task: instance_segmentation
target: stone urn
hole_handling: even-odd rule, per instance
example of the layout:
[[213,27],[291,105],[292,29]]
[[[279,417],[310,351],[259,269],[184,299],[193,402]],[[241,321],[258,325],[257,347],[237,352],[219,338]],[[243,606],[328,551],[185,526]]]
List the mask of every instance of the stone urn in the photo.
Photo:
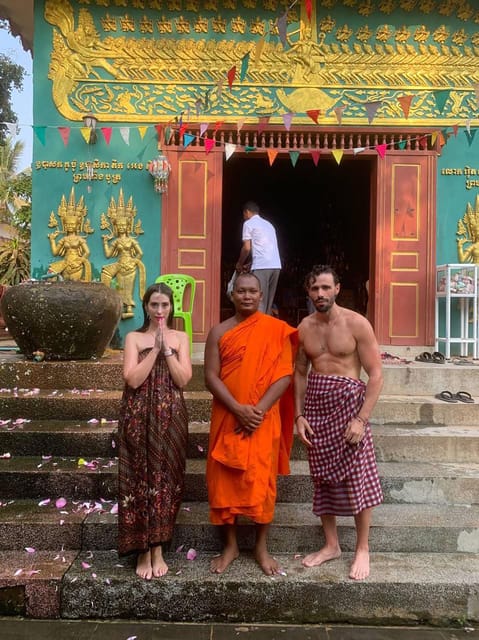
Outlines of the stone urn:
[[112,338],[121,316],[122,300],[117,292],[100,283],[80,282],[71,281],[57,282],[34,281],[8,287],[0,301],[0,308],[10,334],[27,359],[63,360],[81,360],[101,357]]

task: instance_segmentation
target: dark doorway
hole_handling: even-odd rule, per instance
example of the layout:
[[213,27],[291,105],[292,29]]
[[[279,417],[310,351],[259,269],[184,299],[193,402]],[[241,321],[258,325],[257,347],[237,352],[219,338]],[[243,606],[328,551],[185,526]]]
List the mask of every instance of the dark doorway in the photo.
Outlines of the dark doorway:
[[305,276],[314,264],[331,264],[341,277],[342,287],[339,302],[362,313],[366,311],[367,297],[365,285],[369,278],[371,160],[367,158],[343,158],[339,166],[332,157],[321,159],[316,167],[310,156],[299,159],[294,168],[288,156],[276,159],[271,168],[266,154],[262,157],[235,155],[224,163],[222,213],[222,317],[230,315],[232,306],[224,294],[227,283],[232,274],[241,247],[242,205],[248,200],[255,200],[260,207],[263,216],[272,222],[276,228],[283,267],[276,296],[276,303],[280,317],[294,325],[307,313],[307,303],[303,285]]

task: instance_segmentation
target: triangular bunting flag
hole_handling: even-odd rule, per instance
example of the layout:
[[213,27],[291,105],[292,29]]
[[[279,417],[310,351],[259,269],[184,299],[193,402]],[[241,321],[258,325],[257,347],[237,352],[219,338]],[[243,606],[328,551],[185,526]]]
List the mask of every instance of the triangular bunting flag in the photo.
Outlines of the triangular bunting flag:
[[169,144],[171,139],[173,135],[173,130],[171,127],[167,126],[165,129],[165,140],[166,144]]
[[231,89],[235,79],[236,73],[236,66],[234,66],[230,68],[227,74],[227,77],[230,90]]
[[342,116],[345,109],[345,105],[341,105],[333,109],[336,115],[339,126],[342,122]]
[[292,121],[294,114],[289,112],[282,115],[283,119],[284,125],[287,131],[289,131],[291,126]]
[[450,92],[449,90],[438,90],[433,92],[433,93],[438,111],[442,114],[443,111],[447,100],[449,98]]
[[148,128],[147,126],[139,126],[138,129],[141,141],[144,137]]
[[278,154],[278,151],[274,149],[267,149],[267,154],[269,159],[269,163],[271,167],[272,166]]
[[427,136],[426,136],[422,135],[424,136],[419,136],[418,140],[420,148],[423,150],[427,150]]
[[[156,129],[158,139],[160,139],[162,134],[163,126],[160,124],[156,124],[155,127],[155,131]],[[181,123],[181,117],[180,119],[180,125]]]
[[335,149],[337,150],[332,150],[332,154],[336,161],[338,165],[339,165],[342,159],[344,153],[343,150],[339,150]]
[[406,96],[402,96],[398,98],[398,102],[400,103],[403,113],[406,119],[409,117],[410,108],[413,97],[412,95],[408,95]]
[[356,155],[365,151],[367,149],[364,147],[356,147],[358,148],[353,148],[353,154]]
[[380,101],[376,101],[374,102],[366,103],[366,106],[365,104],[369,124],[371,124],[378,110],[382,103]]
[[237,132],[239,133],[241,130],[245,122],[245,119],[240,119],[237,123]]
[[46,127],[44,126],[34,126],[33,129],[38,138],[42,145],[45,145]]
[[257,148],[254,146],[245,146],[245,152],[248,153],[256,151]]
[[446,141],[441,131],[438,135],[439,139],[439,144],[441,147],[445,145],[446,143]]
[[457,137],[458,131],[459,128],[457,124],[453,125],[453,133],[455,137]]
[[[68,144],[70,133],[70,127],[58,127],[58,130],[65,146],[69,145]],[[89,142],[89,139],[90,129],[85,127],[85,128],[88,133],[88,139],[85,138],[86,142]]]
[[233,154],[236,150],[236,145],[231,143],[225,143],[225,157],[227,161]]
[[201,124],[200,125],[200,137],[202,137],[207,130],[208,128],[208,123],[203,123]]
[[442,133],[446,141],[448,140],[449,136],[448,129],[446,128],[445,127],[442,131]]
[[286,11],[282,16],[277,19],[277,24],[280,41],[285,49],[288,47],[287,34],[286,36],[287,28],[287,16],[288,12]]
[[187,133],[184,133],[183,140],[183,144],[184,148],[188,147],[192,142],[194,140],[195,136]]
[[212,138],[205,138],[204,140],[204,144],[206,153],[209,153],[211,150],[215,145],[215,140]]
[[106,144],[109,145],[110,143],[111,138],[112,134],[112,127],[101,127],[101,131],[105,140]]
[[400,149],[403,150],[405,149],[407,144],[407,140],[399,140],[397,144]]
[[185,133],[187,126],[186,124],[181,124],[180,128],[179,129],[179,134],[180,142],[182,137]]
[[264,36],[258,40],[256,44],[255,55],[255,63],[258,64],[261,58],[265,43],[265,39]]
[[300,153],[299,151],[289,151],[289,153],[292,165],[293,165],[294,168],[296,164],[299,157]]
[[270,117],[268,116],[263,116],[265,117],[260,117],[258,120],[258,134],[261,134],[264,130],[268,124],[269,122]]
[[245,78],[248,69],[250,54],[248,51],[243,57],[241,61],[240,80],[242,83]]
[[125,144],[129,146],[130,127],[120,127],[120,134]]
[[13,138],[18,134],[18,128],[17,124],[13,123],[5,123],[6,126],[9,133],[9,136]]
[[305,6],[306,12],[309,22],[311,22],[312,8],[312,0],[305,0]]
[[466,129],[469,133],[470,131],[471,121],[469,118],[466,122],[465,127],[466,125]]
[[381,145],[376,145],[375,148],[378,154],[381,158],[384,158],[386,153],[387,148],[387,144],[379,144]]
[[223,125],[223,121],[217,121],[214,126],[214,132],[218,131],[221,127]]
[[310,110],[306,111],[306,113],[317,125],[318,123],[318,118],[320,114],[321,113],[319,109],[314,109],[316,110]]
[[440,132],[439,132],[436,131],[431,134],[431,144],[434,148],[434,146],[437,140],[438,136]]
[[468,131],[467,130],[464,132],[468,141],[469,146],[471,146],[477,131],[477,129],[470,129],[472,130]]
[[[80,132],[86,143],[89,144],[91,139],[92,131],[93,130],[88,127],[80,127]],[[68,141],[66,143],[64,139],[64,144],[67,145]],[[62,137],[63,139],[63,134]]]
[[318,164],[318,163],[320,156],[320,152],[316,150],[312,150],[311,153],[312,158],[315,165],[316,167]]

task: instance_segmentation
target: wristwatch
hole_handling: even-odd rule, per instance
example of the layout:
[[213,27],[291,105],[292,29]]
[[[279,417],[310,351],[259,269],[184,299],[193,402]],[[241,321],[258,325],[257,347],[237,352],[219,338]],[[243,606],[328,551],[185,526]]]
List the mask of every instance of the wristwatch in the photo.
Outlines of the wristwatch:
[[174,351],[170,348],[163,351],[163,355],[166,357],[172,356],[174,352],[172,352]]

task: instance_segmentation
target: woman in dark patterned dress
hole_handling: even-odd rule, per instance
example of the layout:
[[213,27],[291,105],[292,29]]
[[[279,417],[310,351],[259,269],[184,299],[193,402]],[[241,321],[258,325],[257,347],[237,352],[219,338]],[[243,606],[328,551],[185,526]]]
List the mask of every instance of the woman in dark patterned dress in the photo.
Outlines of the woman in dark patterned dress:
[[119,554],[138,553],[136,572],[143,580],[163,576],[169,569],[162,556],[162,544],[171,539],[176,518],[183,494],[188,428],[188,419],[182,389],[191,379],[192,369],[189,351],[189,339],[186,333],[172,329],[173,301],[171,289],[162,283],[149,286],[143,298],[144,322],[140,329],[128,333],[125,340],[123,372],[125,383],[120,414],[119,427],[120,444],[119,459]]

